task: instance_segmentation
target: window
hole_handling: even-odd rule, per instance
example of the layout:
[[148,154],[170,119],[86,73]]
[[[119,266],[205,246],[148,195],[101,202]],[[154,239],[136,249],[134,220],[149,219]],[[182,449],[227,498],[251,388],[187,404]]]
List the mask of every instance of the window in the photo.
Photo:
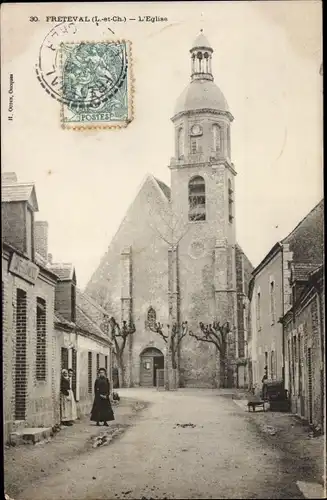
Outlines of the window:
[[202,221],[206,220],[206,208],[205,203],[206,199],[205,192],[205,182],[203,177],[197,176],[190,180],[189,185],[189,221]]
[[232,223],[233,219],[233,202],[234,202],[233,198],[233,194],[232,183],[230,179],[228,179],[228,208],[229,222]]
[[183,129],[181,126],[178,130],[178,137],[177,141],[178,149],[178,157],[179,159],[183,158],[184,154],[184,134]]
[[147,321],[149,326],[155,326],[156,320],[156,313],[155,311],[151,306],[148,311],[147,317]]
[[36,379],[39,381],[46,381],[46,302],[42,299],[38,297],[37,299],[36,318]]
[[62,347],[61,350],[61,367],[62,371],[64,369],[68,370],[68,360],[69,356],[68,353],[68,349],[64,347]]
[[270,307],[271,323],[272,325],[275,324],[275,283],[276,282],[272,281],[270,283]]
[[15,371],[15,420],[25,420],[26,416],[27,366],[27,357],[26,353],[27,349],[27,297],[26,292],[20,289],[17,289],[16,304],[16,348]]
[[97,373],[98,373],[100,366],[100,355],[101,354],[97,353],[96,358],[96,367]]
[[216,153],[217,152],[221,150],[221,129],[218,124],[214,124],[212,128],[213,140],[213,149]]
[[256,307],[256,314],[257,330],[259,331],[261,328],[261,297],[260,290],[257,294]]
[[92,394],[92,352],[88,352],[88,393],[91,394]]
[[106,354],[105,359],[105,368],[108,374],[108,357]]

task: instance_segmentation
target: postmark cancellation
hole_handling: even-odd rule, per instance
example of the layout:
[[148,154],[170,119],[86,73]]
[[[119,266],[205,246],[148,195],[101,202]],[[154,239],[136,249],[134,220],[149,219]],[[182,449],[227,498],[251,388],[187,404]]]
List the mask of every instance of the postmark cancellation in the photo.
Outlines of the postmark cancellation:
[[88,129],[117,128],[125,127],[133,120],[133,101],[134,83],[132,69],[132,49],[131,42],[124,40],[116,41],[102,41],[66,42],[60,44],[60,67],[62,83],[61,110],[61,123],[63,128],[79,130]]

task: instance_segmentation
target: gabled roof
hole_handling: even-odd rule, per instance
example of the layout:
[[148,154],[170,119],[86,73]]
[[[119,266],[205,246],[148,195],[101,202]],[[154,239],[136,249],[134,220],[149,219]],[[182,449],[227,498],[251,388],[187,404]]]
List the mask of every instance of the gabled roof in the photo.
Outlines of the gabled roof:
[[275,244],[254,270],[251,275],[255,276],[281,249],[283,244],[289,244],[291,252],[293,252],[293,260],[296,262],[314,264],[318,265],[322,263],[323,259],[324,239],[324,200],[322,199],[298,224],[284,239],[275,243]]
[[165,183],[154,177],[154,179],[166,197],[170,202],[171,196],[171,191],[170,187],[168,187]]
[[297,225],[282,242],[282,243],[290,245],[290,249],[293,253],[293,260],[299,262],[315,263],[319,264],[323,262],[324,248],[324,198],[297,224]]
[[76,288],[76,294],[77,302],[78,304],[80,300],[80,306],[84,308],[82,305],[82,301],[86,301],[86,302],[89,306],[88,310],[93,309],[97,312],[107,316],[110,315],[109,312],[100,305],[91,297],[86,292],[82,292],[79,288]]
[[104,333],[80,307],[76,304],[76,328],[80,329],[86,333],[89,333],[98,337],[112,344],[110,337]]
[[53,264],[48,264],[48,269],[52,271],[53,273],[57,275],[60,281],[76,281],[75,272],[75,271],[74,267],[72,263],[51,263]]
[[1,201],[5,203],[16,202],[27,202],[34,212],[38,211],[38,204],[36,196],[35,187],[33,183],[12,183],[10,184],[4,184],[2,187],[2,197]]
[[236,242],[236,247],[245,258],[247,261],[249,265],[253,270],[254,268],[254,266],[253,265],[243,250],[241,246],[237,243]]
[[60,324],[67,326],[74,329],[75,325],[74,323],[67,320],[57,311],[55,311],[54,318],[54,322]]

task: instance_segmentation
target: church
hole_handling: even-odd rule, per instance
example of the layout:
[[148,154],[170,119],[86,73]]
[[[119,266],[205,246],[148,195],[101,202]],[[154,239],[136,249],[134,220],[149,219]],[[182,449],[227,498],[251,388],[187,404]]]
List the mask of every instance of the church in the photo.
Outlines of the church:
[[[223,93],[214,81],[212,70],[213,49],[201,30],[190,50],[191,77],[188,85],[177,100],[172,120],[175,137],[175,149],[169,165],[171,176],[170,187],[151,175],[147,176],[101,261],[85,290],[119,322],[125,320],[134,324],[137,330],[128,339],[125,351],[126,373],[126,386],[156,386],[157,368],[163,368],[166,351],[166,340],[154,330],[155,322],[163,324],[163,331],[173,324],[178,326],[187,321],[189,331],[200,335],[198,323],[211,324],[216,320],[222,324],[228,321],[230,328],[228,343],[228,387],[246,387],[248,286],[253,267],[236,240],[235,199],[235,185],[236,169],[231,159],[231,127],[233,117]],[[179,387],[219,387],[219,363],[215,346],[186,335],[179,343],[177,356]]]

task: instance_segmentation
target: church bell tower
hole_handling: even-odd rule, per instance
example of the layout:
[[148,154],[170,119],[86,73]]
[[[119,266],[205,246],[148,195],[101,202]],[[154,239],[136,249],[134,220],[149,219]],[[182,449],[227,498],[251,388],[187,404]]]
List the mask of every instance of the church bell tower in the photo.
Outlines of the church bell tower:
[[[179,315],[182,322],[187,320],[192,330],[196,331],[200,321],[206,324],[214,321],[229,322],[232,332],[230,336],[230,353],[232,353],[237,333],[237,297],[236,293],[234,183],[236,172],[231,159],[231,125],[233,118],[224,95],[214,81],[213,70],[213,49],[201,30],[190,50],[191,77],[188,85],[178,99],[172,119],[175,137],[175,151],[169,167],[171,171],[171,203],[174,216],[179,233],[177,237],[178,245],[178,273]],[[210,386],[210,375],[216,368],[214,355],[207,346],[194,346],[194,339],[188,339],[183,346],[181,357],[181,366],[184,371],[186,381],[195,378],[202,378],[204,385]],[[196,366],[192,365],[191,349],[197,349],[197,357]]]

